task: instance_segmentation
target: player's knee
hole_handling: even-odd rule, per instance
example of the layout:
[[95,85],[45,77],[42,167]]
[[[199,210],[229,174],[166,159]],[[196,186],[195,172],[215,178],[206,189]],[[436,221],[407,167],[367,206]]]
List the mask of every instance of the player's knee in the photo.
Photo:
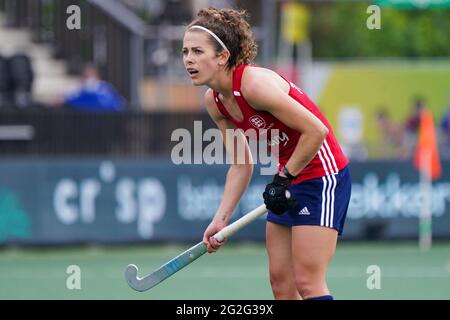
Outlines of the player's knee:
[[313,275],[304,273],[305,274],[299,274],[295,276],[295,283],[298,291],[302,297],[306,298],[316,296],[322,292],[326,286],[320,279],[317,275]]
[[283,295],[286,292],[290,291],[292,286],[292,277],[290,277],[286,271],[287,270],[270,270],[270,282],[274,295],[277,296]]
[[286,282],[286,274],[284,273],[280,270],[275,270],[271,269],[270,272],[270,282],[272,286],[278,286],[285,282]]

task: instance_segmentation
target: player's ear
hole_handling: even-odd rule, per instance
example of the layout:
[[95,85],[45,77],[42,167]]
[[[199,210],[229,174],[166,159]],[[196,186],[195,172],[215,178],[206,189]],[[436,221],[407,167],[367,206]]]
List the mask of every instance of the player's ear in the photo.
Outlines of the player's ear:
[[219,60],[218,61],[219,66],[225,66],[227,63],[230,57],[230,52],[227,50],[222,50],[218,55]]

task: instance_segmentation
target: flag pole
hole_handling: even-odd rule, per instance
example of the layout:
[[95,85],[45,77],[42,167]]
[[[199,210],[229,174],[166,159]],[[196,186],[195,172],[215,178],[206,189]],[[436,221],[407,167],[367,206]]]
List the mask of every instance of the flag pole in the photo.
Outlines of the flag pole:
[[422,170],[420,170],[420,186],[422,198],[422,207],[420,212],[419,223],[419,247],[421,251],[427,251],[431,248],[432,242],[432,203],[431,199],[432,195],[432,179],[431,175],[432,169],[432,156],[430,150],[426,149],[423,152],[421,159],[423,162]]
[[432,181],[440,177],[442,172],[437,141],[432,113],[424,107],[420,113],[420,121],[419,134],[414,157],[414,166],[420,171],[420,197],[422,201],[419,216],[419,246],[422,251],[426,251],[430,249],[432,244]]

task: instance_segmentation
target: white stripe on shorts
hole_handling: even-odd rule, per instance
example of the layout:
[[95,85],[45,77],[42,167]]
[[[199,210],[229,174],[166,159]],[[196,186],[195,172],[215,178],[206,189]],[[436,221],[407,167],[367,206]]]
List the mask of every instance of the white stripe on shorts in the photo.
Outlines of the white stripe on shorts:
[[327,180],[325,176],[323,176],[322,179],[323,183],[322,196],[321,216],[320,226],[324,226],[325,209],[326,193],[327,184]]
[[322,195],[322,200],[321,217],[320,226],[333,227],[334,212],[335,198],[335,192],[337,181],[335,175],[331,175],[322,177],[323,184]]
[[331,197],[330,193],[332,188],[332,182],[329,175],[326,178],[328,182],[328,184],[326,194],[326,206],[325,210],[326,214],[325,221],[325,226],[329,226],[330,208],[330,203]]
[[329,227],[333,228],[334,215],[335,199],[335,191],[337,184],[336,176],[332,174],[331,178],[333,181],[333,185],[331,191],[331,199],[330,212],[331,210],[330,217],[330,222]]

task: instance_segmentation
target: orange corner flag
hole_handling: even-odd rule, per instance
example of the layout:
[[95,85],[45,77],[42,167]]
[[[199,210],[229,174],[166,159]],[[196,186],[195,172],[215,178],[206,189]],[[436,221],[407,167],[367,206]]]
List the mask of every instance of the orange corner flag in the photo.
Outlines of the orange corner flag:
[[439,155],[436,135],[432,113],[425,108],[421,110],[420,119],[420,123],[418,139],[415,152],[414,161],[414,165],[418,170],[426,172],[433,180],[440,177],[442,170]]

